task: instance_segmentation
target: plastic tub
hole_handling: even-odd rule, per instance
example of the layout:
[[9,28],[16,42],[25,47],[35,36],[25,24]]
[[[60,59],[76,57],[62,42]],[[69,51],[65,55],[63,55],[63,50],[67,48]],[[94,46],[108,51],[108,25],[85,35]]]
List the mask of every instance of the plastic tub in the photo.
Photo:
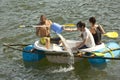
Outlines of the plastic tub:
[[59,24],[58,23],[54,23],[51,25],[51,29],[56,33],[59,34],[63,31],[63,27]]

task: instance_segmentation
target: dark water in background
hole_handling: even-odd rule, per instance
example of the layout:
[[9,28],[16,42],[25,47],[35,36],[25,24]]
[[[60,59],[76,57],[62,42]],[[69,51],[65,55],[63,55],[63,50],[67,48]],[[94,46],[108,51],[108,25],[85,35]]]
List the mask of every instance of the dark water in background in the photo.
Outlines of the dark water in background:
[[[102,70],[95,69],[91,67],[89,63],[85,60],[82,61],[74,65],[75,69],[75,70],[69,72],[53,73],[51,72],[53,71],[60,68],[60,66],[64,67],[68,65],[54,64],[49,62],[45,59],[39,62],[35,63],[24,63],[22,60],[22,55],[20,51],[17,51],[6,48],[1,45],[4,43],[19,43],[23,44],[34,43],[34,41],[38,39],[35,35],[35,31],[34,28],[19,28],[18,26],[22,24],[27,25],[34,24],[38,23],[40,14],[45,14],[48,18],[55,22],[62,24],[71,23],[76,23],[80,20],[82,20],[86,23],[88,27],[88,21],[89,17],[94,16],[96,17],[98,23],[99,23],[104,26],[105,30],[108,31],[117,31],[119,34],[120,26],[119,28],[120,16],[120,0],[0,0],[0,52],[0,80],[114,80],[120,80],[119,73],[120,75],[120,61],[112,61],[108,63],[106,68]],[[64,32],[63,35],[66,39],[78,39],[78,34],[77,32],[73,32],[69,33]],[[104,37],[104,41],[108,41],[113,40],[120,42],[119,41],[120,38],[115,39],[111,39]]]

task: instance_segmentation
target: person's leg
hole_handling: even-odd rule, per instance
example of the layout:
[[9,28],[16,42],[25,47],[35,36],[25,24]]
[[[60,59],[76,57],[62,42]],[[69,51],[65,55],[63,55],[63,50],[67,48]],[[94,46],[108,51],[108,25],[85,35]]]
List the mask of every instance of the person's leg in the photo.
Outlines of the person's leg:
[[41,37],[39,41],[40,44],[45,45],[46,41],[46,37]]
[[[81,57],[87,53],[78,53],[77,55]],[[77,49],[82,49],[89,48],[85,45],[79,48]]]
[[89,48],[85,45],[79,48],[77,49],[82,49]]
[[50,38],[46,38],[46,42],[45,45],[47,49],[50,49]]

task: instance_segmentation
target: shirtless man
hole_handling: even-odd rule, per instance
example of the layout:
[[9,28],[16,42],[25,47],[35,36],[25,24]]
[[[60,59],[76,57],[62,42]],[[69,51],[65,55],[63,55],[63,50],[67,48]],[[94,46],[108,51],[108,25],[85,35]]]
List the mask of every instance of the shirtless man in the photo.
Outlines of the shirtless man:
[[36,28],[36,35],[40,37],[40,43],[46,46],[47,49],[51,48],[50,47],[50,27],[52,23],[52,21],[47,19],[44,15],[41,15],[39,24],[38,25]]

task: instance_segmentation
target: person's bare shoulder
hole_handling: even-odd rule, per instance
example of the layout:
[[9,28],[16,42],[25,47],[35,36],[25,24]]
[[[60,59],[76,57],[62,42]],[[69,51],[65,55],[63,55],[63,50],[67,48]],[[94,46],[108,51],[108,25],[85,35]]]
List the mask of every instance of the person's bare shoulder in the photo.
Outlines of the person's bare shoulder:
[[52,21],[50,20],[48,20],[51,25],[52,23]]

